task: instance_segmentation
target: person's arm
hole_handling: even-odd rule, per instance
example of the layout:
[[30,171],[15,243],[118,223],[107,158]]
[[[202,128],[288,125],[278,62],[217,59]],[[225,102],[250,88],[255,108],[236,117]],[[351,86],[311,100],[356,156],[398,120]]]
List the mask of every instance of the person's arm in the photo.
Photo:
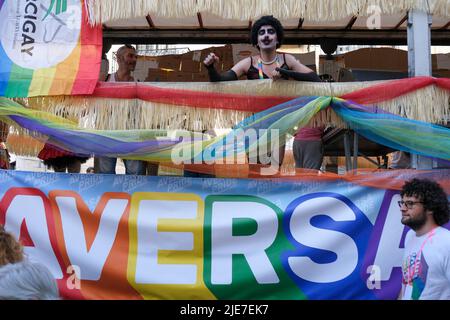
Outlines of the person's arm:
[[275,68],[279,73],[298,81],[321,82],[321,80],[317,74],[312,70],[301,63],[293,56],[287,53],[285,56],[286,61],[284,62],[292,69],[290,70],[283,69],[279,68]]
[[226,81],[230,81],[237,80],[245,71],[244,67],[246,59],[243,60],[238,63],[231,69],[225,72],[219,73],[215,68],[214,63],[219,62],[219,58],[213,53],[210,53],[203,62],[208,71],[208,74],[211,82]]
[[219,74],[218,72],[215,68],[214,63],[210,65],[206,66],[210,80],[211,82],[228,81],[238,80],[238,78],[236,74],[233,70],[229,70],[223,73]]

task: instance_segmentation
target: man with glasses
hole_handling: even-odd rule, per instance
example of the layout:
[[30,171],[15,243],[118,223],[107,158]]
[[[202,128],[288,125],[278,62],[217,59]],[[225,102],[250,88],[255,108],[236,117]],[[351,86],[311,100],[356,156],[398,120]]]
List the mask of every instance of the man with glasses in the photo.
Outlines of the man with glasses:
[[434,181],[423,179],[414,179],[405,183],[401,191],[402,200],[398,202],[402,216],[401,222],[412,229],[406,234],[404,254],[402,265],[402,288],[399,298],[406,300],[450,300],[450,231],[441,226],[449,222],[450,214],[448,198],[442,187]]

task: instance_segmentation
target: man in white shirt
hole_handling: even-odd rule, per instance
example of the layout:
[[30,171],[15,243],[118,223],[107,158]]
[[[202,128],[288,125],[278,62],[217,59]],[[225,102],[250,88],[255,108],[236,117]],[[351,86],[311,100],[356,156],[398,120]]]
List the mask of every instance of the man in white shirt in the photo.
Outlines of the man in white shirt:
[[450,231],[442,226],[448,222],[450,214],[448,198],[442,187],[434,181],[423,179],[414,179],[405,183],[401,192],[402,201],[398,201],[402,215],[401,222],[412,229],[406,234],[404,254],[402,265],[402,288],[399,298],[406,300],[450,300]]
[[[108,75],[106,82],[135,82],[134,78],[130,73],[135,70],[137,58],[136,49],[130,45],[124,45],[118,49],[116,55],[119,68],[115,73]],[[145,161],[137,160],[123,160],[125,166],[126,174],[137,175],[157,175],[158,169],[158,163],[146,163]],[[115,174],[117,158],[100,157],[96,157],[94,162],[95,172],[100,173]]]

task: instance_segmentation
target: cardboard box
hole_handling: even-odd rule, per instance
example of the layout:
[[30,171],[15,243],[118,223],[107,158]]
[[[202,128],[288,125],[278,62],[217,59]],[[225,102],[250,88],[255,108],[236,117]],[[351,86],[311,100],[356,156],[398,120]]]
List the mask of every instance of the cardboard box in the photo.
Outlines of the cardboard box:
[[148,69],[146,79],[145,77],[144,81],[149,82],[156,82],[160,81],[160,78],[158,77],[159,73],[159,69]]
[[182,62],[184,60],[191,60],[191,61],[193,60],[194,52],[195,51],[191,51],[187,52],[183,54],[181,54],[181,58]]
[[233,61],[233,52],[232,45],[227,45],[224,47],[222,47],[221,51],[223,59],[227,59],[231,61]]
[[370,70],[387,71],[408,72],[408,55],[407,51],[390,48],[365,48],[353,51],[344,54],[345,68],[351,69]]
[[218,69],[222,71],[222,72],[230,70],[234,65],[232,63],[228,61],[229,62],[223,62]]
[[200,50],[196,50],[198,51],[194,51],[192,56],[192,60],[198,62],[204,62],[201,59],[202,51]]
[[169,69],[176,71],[178,71],[180,70],[180,66],[181,60],[180,56],[161,56],[163,57],[159,57],[159,66],[160,68]]
[[445,70],[433,70],[433,76],[438,77],[450,78],[450,70],[447,70],[443,69]]
[[195,73],[200,71],[200,62],[198,62],[191,60],[190,60],[185,59],[181,60],[181,70],[182,72],[186,72]]
[[227,50],[229,50],[229,48],[223,47],[210,47],[212,48],[208,48],[201,50],[201,55],[200,62],[202,62],[211,52],[218,56],[220,60],[226,58]]
[[203,72],[198,72],[200,73],[193,73],[192,76],[193,77],[192,81],[195,82],[209,82],[209,78],[208,74]]
[[[311,51],[311,52],[296,54],[298,53],[290,54],[293,56],[301,63],[305,65],[315,65],[316,63],[316,53],[315,51]],[[281,54],[283,53],[281,52],[280,52]]]
[[175,71],[169,71],[159,70],[158,74],[157,75],[157,80],[160,82],[167,82],[172,81],[169,79],[172,79],[174,77]]
[[149,68],[150,69],[158,69],[159,65],[158,58],[154,57],[138,56],[136,67],[133,73],[133,76],[136,81],[147,81],[145,80],[147,77]]
[[256,48],[249,44],[233,44],[231,47],[231,58],[233,65],[246,58],[250,56],[251,56],[259,54],[258,50]]
[[432,69],[437,71],[438,70],[450,70],[450,54],[433,54],[432,57]]
[[168,73],[167,81],[170,82],[192,82],[193,77],[193,73],[189,72],[172,72]]

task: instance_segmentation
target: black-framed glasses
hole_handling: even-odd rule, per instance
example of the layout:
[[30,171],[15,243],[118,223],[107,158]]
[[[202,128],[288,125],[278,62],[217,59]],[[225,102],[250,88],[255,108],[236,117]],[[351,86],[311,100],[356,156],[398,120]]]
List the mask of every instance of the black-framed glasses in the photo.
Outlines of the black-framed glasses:
[[398,205],[400,208],[404,205],[409,209],[411,209],[414,205],[415,204],[420,203],[424,203],[420,201],[398,201]]

